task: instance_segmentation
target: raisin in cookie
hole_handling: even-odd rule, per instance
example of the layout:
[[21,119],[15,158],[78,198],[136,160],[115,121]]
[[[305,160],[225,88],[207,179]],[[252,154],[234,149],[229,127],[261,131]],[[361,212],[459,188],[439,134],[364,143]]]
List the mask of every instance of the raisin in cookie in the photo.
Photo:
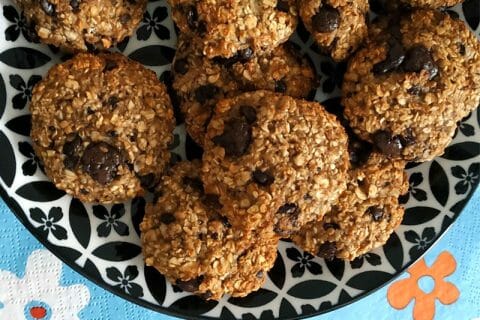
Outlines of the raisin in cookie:
[[218,102],[215,114],[208,127],[203,158],[202,178],[208,193],[218,194],[226,216],[235,227],[251,230],[267,225],[273,225],[276,232],[284,237],[308,222],[321,217],[330,209],[346,186],[345,181],[348,164],[347,137],[343,128],[333,115],[326,112],[320,104],[296,99],[266,91],[255,91]]
[[181,31],[191,36],[200,38],[203,54],[210,58],[218,56],[230,58],[245,50],[250,50],[257,54],[270,51],[287,40],[295,30],[297,23],[297,16],[295,0],[259,0],[255,1],[245,0],[220,0],[216,1],[206,0],[169,0],[172,10],[174,20]]
[[349,174],[347,190],[342,193],[337,204],[323,218],[305,226],[297,233],[292,236],[293,242],[308,252],[327,259],[339,258],[348,260],[352,260],[369,251],[386,243],[391,234],[399,225],[403,219],[404,209],[398,204],[398,197],[408,190],[408,180],[404,170],[405,164],[402,160],[390,160],[381,154],[373,152],[369,157],[367,161],[356,168],[351,170]]
[[303,0],[298,3],[300,16],[306,27],[322,50],[329,54],[334,60],[339,61],[344,60],[360,46],[367,35],[367,13],[369,9],[368,0]]
[[167,147],[171,141],[174,122],[172,106],[164,85],[159,82],[154,72],[146,69],[138,63],[130,60],[119,54],[101,54],[97,56],[89,54],[79,54],[67,62],[54,66],[42,81],[38,83],[34,89],[30,108],[32,115],[32,136],[35,152],[44,164],[47,175],[52,179],[58,188],[64,190],[83,201],[108,203],[121,201],[136,196],[142,189],[141,185],[150,188],[158,182],[164,168],[168,162],[170,154]]
[[108,48],[132,34],[134,30],[142,19],[147,4],[147,0],[124,0],[114,1],[92,0],[88,1],[72,0],[41,0],[37,1],[27,0],[15,0],[23,12],[26,18],[34,27],[39,38],[43,42],[75,51],[79,50],[84,51],[92,47],[101,48]]
[[240,297],[259,289],[265,281],[267,272],[272,268],[276,257],[276,249],[279,239],[272,231],[245,232],[231,227],[227,219],[220,214],[223,209],[219,204],[216,197],[205,193],[202,183],[199,177],[201,164],[198,160],[193,162],[182,162],[172,167],[164,177],[157,191],[162,194],[155,203],[147,205],[145,217],[140,226],[143,251],[147,265],[152,266],[165,275],[167,279],[184,290],[201,296],[206,299],[219,299],[225,294]]
[[305,57],[303,58],[293,44],[289,43],[279,46],[270,53],[263,55],[254,55],[253,52],[247,50],[232,58],[221,58],[209,59],[202,55],[198,41],[182,35],[179,38],[178,48],[172,69],[174,74],[173,87],[181,100],[181,107],[186,119],[187,131],[198,144],[203,145],[203,141],[207,127],[217,101],[223,98],[235,96],[243,92],[262,89],[281,92],[294,97],[305,98],[313,91],[317,83],[315,70]]
[[371,141],[383,152],[393,158],[400,158],[410,161],[426,161],[442,154],[454,134],[456,123],[477,107],[480,101],[480,42],[462,21],[451,18],[448,14],[431,10],[417,10],[400,17],[380,20],[371,29],[368,44],[354,55],[349,64],[344,79],[342,101],[345,107],[345,115],[354,131],[363,139]]

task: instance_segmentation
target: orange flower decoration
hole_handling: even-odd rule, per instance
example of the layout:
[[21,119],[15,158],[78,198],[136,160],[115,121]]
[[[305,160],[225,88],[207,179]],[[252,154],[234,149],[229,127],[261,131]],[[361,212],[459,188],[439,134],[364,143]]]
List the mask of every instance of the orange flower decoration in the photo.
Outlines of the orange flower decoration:
[[[453,304],[458,298],[460,293],[454,284],[445,281],[444,278],[453,273],[456,268],[456,262],[453,256],[448,252],[444,250],[438,257],[431,267],[427,266],[424,259],[420,260],[408,270],[410,277],[396,282],[389,287],[387,295],[388,300],[391,306],[397,309],[403,309],[409,304],[412,299],[415,299],[413,311],[413,318],[416,320],[430,320],[434,318],[435,312],[435,300],[437,299],[443,304]],[[418,282],[423,276],[428,276],[432,277],[435,283],[434,288],[430,293],[426,293],[420,289]]]

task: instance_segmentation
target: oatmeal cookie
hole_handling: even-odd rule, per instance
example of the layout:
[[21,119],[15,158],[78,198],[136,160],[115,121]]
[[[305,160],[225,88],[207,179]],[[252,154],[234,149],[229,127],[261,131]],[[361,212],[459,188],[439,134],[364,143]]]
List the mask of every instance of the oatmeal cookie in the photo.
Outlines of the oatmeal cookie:
[[205,194],[203,186],[199,176],[201,167],[200,160],[191,162],[182,162],[172,167],[164,177],[158,189],[160,196],[154,204],[147,205],[145,217],[140,226],[143,251],[147,265],[154,267],[170,281],[184,290],[201,296],[206,299],[219,299],[225,294],[240,297],[259,289],[265,281],[267,272],[272,268],[276,257],[276,250],[279,239],[273,232],[266,229],[255,232],[246,232],[232,227],[226,218],[220,214],[223,209],[214,195]]
[[453,6],[460,3],[464,1],[465,0],[400,0],[400,2],[411,7],[430,8],[434,9],[437,8],[448,7]]
[[266,91],[257,91],[243,94],[231,99],[221,100],[217,105],[215,114],[208,127],[203,158],[202,178],[207,192],[219,195],[226,216],[234,227],[253,230],[266,225],[273,225],[276,232],[285,237],[308,222],[321,217],[330,209],[346,186],[345,181],[348,164],[347,137],[343,128],[333,115],[326,112],[320,104],[296,99]]
[[347,190],[342,193],[337,204],[323,218],[305,226],[298,232],[292,236],[292,241],[303,249],[311,253],[327,259],[339,258],[347,260],[352,260],[369,251],[386,243],[391,234],[399,225],[403,219],[404,209],[398,204],[398,197],[408,190],[408,179],[404,170],[405,164],[402,160],[391,160],[380,154],[375,152],[370,155],[368,160],[357,168],[350,170],[349,174]]
[[303,0],[298,2],[300,16],[306,27],[322,50],[331,56],[336,61],[340,61],[344,60],[360,46],[367,35],[367,15],[369,8],[368,0]]
[[193,37],[200,38],[203,54],[210,58],[218,56],[229,58],[239,54],[243,51],[249,50],[257,54],[270,51],[281,43],[286,42],[297,26],[297,16],[295,0],[259,0],[255,1],[243,0],[167,0],[172,8],[173,19],[181,31]]
[[442,153],[451,140],[456,127],[456,123],[477,107],[480,101],[480,42],[462,21],[451,18],[448,14],[431,10],[416,10],[401,17],[381,20],[371,28],[368,44],[354,55],[349,64],[344,78],[342,103],[345,107],[345,114],[355,132],[363,139],[371,141],[383,152],[393,158],[400,158],[410,161],[423,161],[430,160]]
[[281,92],[294,97],[305,98],[312,93],[317,84],[315,70],[306,58],[302,57],[297,49],[290,43],[279,46],[270,53],[263,55],[254,55],[251,51],[247,51],[238,56],[226,59],[222,58],[209,59],[202,55],[198,41],[180,34],[177,51],[172,68],[174,75],[173,87],[180,98],[182,111],[185,115],[187,131],[198,144],[203,145],[206,129],[213,112],[216,103],[222,98],[235,96],[243,92],[262,89]]
[[73,0],[42,0],[38,1],[26,0],[15,0],[27,19],[34,27],[39,38],[42,42],[76,51],[85,51],[90,48],[108,48],[123,40],[127,36],[131,35],[142,19],[148,0],[137,0],[133,1],[125,0],[114,1],[92,0],[87,1]]
[[174,127],[173,110],[164,85],[159,82],[154,72],[146,69],[138,63],[130,60],[119,54],[101,54],[97,56],[82,53],[67,62],[54,66],[42,81],[34,88],[30,110],[32,114],[32,129],[31,134],[35,151],[44,164],[47,175],[51,178],[58,188],[85,202],[119,202],[135,196],[141,192],[143,186],[148,188],[152,187],[158,182],[164,168],[169,160],[170,154],[167,147],[171,141]]

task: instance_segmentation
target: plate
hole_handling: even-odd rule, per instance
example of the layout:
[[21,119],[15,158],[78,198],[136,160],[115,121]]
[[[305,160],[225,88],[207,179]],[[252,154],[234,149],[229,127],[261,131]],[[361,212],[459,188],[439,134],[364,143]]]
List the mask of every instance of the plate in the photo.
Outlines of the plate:
[[[56,48],[29,42],[24,17],[9,0],[0,0],[3,17],[0,22],[0,149],[2,153],[0,164],[0,194],[17,217],[36,238],[73,269],[102,287],[130,301],[157,311],[185,318],[236,319],[250,319],[299,318],[327,312],[356,300],[384,285],[418,259],[452,224],[472,195],[479,182],[480,160],[480,109],[476,110],[460,123],[454,140],[443,156],[424,164],[408,164],[410,191],[401,199],[407,206],[402,224],[391,237],[386,245],[351,262],[336,260],[328,262],[304,252],[287,241],[282,241],[278,248],[279,256],[263,288],[245,298],[225,298],[218,302],[212,301],[206,302],[169,284],[161,274],[143,264],[138,228],[143,216],[146,199],[138,198],[126,203],[104,206],[83,203],[56,189],[46,176],[32,148],[29,136],[30,122],[28,107],[32,89],[52,65],[68,58]],[[142,23],[132,36],[118,45],[116,50],[154,70],[164,82],[172,81],[169,70],[175,52],[176,34],[166,1],[152,1],[149,4]],[[339,87],[346,64],[335,64],[329,59],[318,54],[307,32],[300,26],[292,39],[313,62],[321,78],[321,85],[314,98],[330,107],[339,104]],[[198,156],[199,149],[185,134],[184,126],[180,124],[175,130],[175,142],[172,147],[172,155],[177,158],[190,159]],[[478,0],[470,0],[450,10],[479,34]]]

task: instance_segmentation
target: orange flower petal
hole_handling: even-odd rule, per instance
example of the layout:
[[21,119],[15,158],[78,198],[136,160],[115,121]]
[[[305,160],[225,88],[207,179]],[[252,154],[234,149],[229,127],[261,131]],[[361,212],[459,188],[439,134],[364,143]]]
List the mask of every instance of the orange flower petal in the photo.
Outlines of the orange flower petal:
[[402,309],[406,307],[415,296],[416,290],[416,281],[410,277],[406,279],[400,280],[392,284],[388,289],[387,294],[387,298],[391,306],[396,309]]
[[435,289],[433,293],[440,301],[443,304],[451,304],[458,300],[460,293],[456,286],[450,282],[446,282],[442,280],[443,281],[437,281],[436,284]]
[[412,277],[417,279],[425,275],[428,275],[429,268],[427,266],[424,259],[420,259],[422,260],[417,261],[414,265],[409,268],[408,271],[412,276]]
[[433,295],[429,294],[427,295],[425,294],[420,297],[416,299],[413,310],[413,319],[416,320],[431,320],[434,318],[435,312],[435,298]]
[[456,262],[453,256],[447,251],[443,251],[438,257],[430,269],[430,274],[437,280],[443,279],[445,277],[451,274],[455,271],[456,267]]

